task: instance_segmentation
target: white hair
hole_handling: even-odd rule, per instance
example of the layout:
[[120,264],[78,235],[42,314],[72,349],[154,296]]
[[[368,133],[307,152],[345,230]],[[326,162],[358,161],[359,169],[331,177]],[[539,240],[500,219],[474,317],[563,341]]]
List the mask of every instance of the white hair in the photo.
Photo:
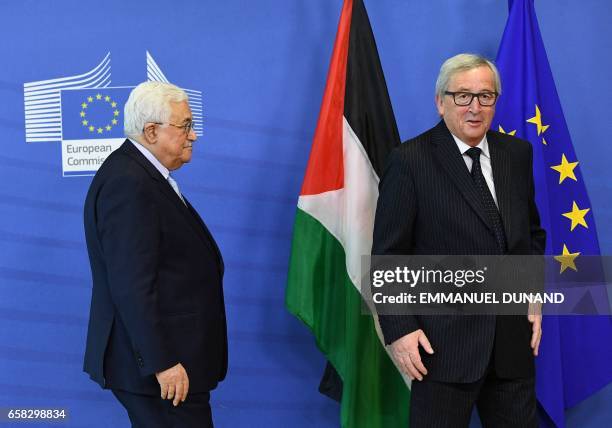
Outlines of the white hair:
[[136,138],[142,134],[146,123],[152,122],[165,123],[169,121],[171,114],[171,102],[179,102],[188,101],[188,96],[183,90],[172,84],[151,81],[141,83],[132,90],[124,107],[124,131],[126,136]]
[[499,94],[501,94],[501,81],[499,73],[495,65],[490,61],[484,57],[476,54],[462,53],[448,59],[442,64],[435,86],[436,95],[441,98],[444,96],[444,92],[448,90],[449,81],[457,73],[474,69],[479,67],[486,66],[490,68],[494,75],[495,85],[495,91]]

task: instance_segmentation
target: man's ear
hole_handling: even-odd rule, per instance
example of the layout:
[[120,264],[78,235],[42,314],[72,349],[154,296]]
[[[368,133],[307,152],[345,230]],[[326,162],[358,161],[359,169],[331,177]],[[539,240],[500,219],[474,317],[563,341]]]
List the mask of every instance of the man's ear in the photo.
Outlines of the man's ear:
[[152,123],[148,123],[144,128],[143,132],[143,136],[146,143],[151,144],[155,144],[157,140],[157,127],[156,125]]
[[438,95],[436,95],[435,98],[435,102],[438,113],[440,117],[443,117],[444,116],[444,112],[443,99]]

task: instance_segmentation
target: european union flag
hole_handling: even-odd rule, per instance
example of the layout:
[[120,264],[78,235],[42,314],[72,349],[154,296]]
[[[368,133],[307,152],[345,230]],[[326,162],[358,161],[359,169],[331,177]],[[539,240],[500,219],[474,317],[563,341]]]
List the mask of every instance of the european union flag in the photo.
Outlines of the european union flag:
[[[544,228],[548,231],[547,250],[559,262],[557,276],[569,275],[580,268],[580,258],[589,255],[599,255],[600,251],[592,209],[583,179],[579,160],[574,150],[555,86],[535,14],[534,0],[509,0],[510,12],[497,57],[497,63],[502,79],[503,94],[497,105],[494,128],[530,141],[534,148],[534,174],[536,185],[536,198]],[[544,316],[543,336],[537,363],[537,392],[540,403],[555,424],[564,427],[564,410],[571,407],[612,381],[612,320],[606,316]]]
[[120,138],[124,137],[123,128],[123,107],[132,88],[97,88],[91,89],[61,90],[62,129],[62,140],[76,140],[110,138]]

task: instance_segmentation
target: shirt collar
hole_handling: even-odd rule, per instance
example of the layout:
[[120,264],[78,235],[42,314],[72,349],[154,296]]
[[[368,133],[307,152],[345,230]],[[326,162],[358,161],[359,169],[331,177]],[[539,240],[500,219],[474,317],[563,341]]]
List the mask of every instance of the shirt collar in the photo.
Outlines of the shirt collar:
[[170,174],[169,170],[150,152],[147,148],[137,141],[130,138],[128,138],[133,145],[146,157],[161,174],[167,180]]
[[[480,148],[482,152],[481,154],[490,159],[489,149],[486,134],[476,147]],[[466,151],[472,147],[462,141],[452,133],[451,134],[461,154],[464,155]]]

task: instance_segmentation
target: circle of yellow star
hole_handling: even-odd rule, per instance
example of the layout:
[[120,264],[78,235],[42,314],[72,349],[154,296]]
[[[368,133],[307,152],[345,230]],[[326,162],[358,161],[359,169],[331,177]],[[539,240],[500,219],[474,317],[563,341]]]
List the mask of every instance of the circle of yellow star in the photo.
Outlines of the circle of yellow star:
[[579,163],[578,161],[574,162],[569,162],[564,154],[562,154],[561,164],[553,166],[550,168],[560,173],[559,180],[560,185],[567,177],[577,182],[577,179],[575,175],[574,170]]
[[583,209],[579,209],[579,208],[575,201],[573,201],[572,211],[565,213],[561,214],[567,218],[571,219],[571,226],[570,230],[573,231],[578,225],[582,225],[583,227],[588,228],[588,226],[585,219],[585,215],[590,211],[590,208]]
[[560,274],[564,272],[568,268],[573,270],[577,272],[577,268],[575,263],[575,259],[582,253],[579,252],[571,253],[568,249],[564,243],[563,247],[562,254],[554,257],[560,264]]
[[[99,93],[94,96],[88,96],[86,100],[90,103],[94,103],[96,100],[105,102],[110,104],[113,109],[113,115],[110,124],[108,123],[104,126],[100,126],[96,127],[87,120],[82,120],[81,123],[85,127],[91,132],[97,131],[98,134],[102,134],[105,132],[110,132],[114,126],[118,124],[116,118],[121,113],[116,109],[117,103],[111,99],[111,97],[107,95],[105,96]],[[88,106],[87,101],[81,104],[82,109],[80,112],[80,117],[83,118],[86,116],[85,110]]]

